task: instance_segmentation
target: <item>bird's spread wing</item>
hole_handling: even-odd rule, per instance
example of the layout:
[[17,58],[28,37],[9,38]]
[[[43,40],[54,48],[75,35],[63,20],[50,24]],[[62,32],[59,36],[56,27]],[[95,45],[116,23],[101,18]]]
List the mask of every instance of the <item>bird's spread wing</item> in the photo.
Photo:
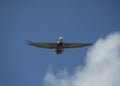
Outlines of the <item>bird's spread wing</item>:
[[93,44],[91,43],[63,43],[63,48],[78,48],[88,46]]
[[57,47],[57,43],[40,43],[28,42],[28,44],[36,47],[45,48],[52,49]]

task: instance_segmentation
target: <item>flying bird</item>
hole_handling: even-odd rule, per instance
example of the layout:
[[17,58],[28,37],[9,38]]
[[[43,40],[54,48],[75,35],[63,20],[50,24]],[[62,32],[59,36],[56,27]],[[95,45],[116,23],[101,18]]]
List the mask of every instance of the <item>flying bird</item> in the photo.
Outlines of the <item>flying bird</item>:
[[59,38],[58,42],[54,43],[38,43],[32,42],[28,42],[28,44],[36,47],[42,48],[55,49],[55,53],[58,54],[58,55],[63,53],[64,51],[64,49],[69,48],[79,48],[87,46],[92,45],[92,43],[64,43],[63,41],[63,37],[59,37]]

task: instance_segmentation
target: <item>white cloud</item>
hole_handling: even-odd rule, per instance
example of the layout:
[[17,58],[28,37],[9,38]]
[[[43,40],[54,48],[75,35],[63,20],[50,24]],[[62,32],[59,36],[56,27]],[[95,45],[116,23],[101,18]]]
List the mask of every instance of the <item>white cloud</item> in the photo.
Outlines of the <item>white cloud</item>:
[[94,45],[88,52],[86,58],[86,64],[82,69],[78,67],[74,74],[70,76],[68,75],[66,70],[64,70],[57,74],[57,75],[52,72],[47,72],[46,77],[45,75],[44,82],[45,86],[120,86],[120,33],[118,32],[111,34],[104,39],[99,39]]

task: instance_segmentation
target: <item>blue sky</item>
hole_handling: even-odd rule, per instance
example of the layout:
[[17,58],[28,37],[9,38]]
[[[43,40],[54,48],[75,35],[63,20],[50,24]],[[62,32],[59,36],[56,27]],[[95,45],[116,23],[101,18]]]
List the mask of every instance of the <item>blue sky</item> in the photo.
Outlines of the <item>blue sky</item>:
[[65,42],[96,42],[96,40],[100,38],[104,38],[107,34],[117,31],[120,31],[120,1],[118,0],[62,0],[26,0],[1,0],[0,3],[0,22],[1,20],[0,27],[0,36],[1,40],[0,47],[1,47],[0,52],[0,86],[39,86],[43,85],[43,79],[46,74],[46,71],[50,68],[48,67],[52,67],[55,73],[60,70],[67,68],[69,74],[72,74],[73,70],[76,66],[84,66],[86,53],[89,47],[87,47],[79,49],[75,49],[65,50],[65,53],[59,56],[54,54],[54,50],[50,50],[38,48],[27,45],[27,41],[29,40],[35,42],[57,42],[59,36],[63,36]]

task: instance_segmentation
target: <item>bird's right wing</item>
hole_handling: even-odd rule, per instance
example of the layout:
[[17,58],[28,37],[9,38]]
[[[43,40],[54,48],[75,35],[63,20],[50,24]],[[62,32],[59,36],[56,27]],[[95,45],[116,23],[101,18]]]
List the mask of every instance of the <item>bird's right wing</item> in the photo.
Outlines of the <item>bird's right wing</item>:
[[52,49],[57,47],[57,43],[40,43],[28,42],[28,44],[33,46],[41,48],[45,48]]

